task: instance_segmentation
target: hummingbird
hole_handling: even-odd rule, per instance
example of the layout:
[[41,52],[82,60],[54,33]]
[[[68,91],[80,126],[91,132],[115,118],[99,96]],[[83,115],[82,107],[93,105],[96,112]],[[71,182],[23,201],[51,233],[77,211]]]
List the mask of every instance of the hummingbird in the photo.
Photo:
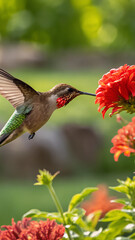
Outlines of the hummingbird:
[[0,147],[12,141],[17,138],[26,132],[30,133],[29,134],[29,140],[35,136],[35,132],[43,126],[49,119],[54,111],[55,110],[67,105],[71,101],[76,97],[80,95],[84,95],[97,96],[94,94],[80,91],[73,87],[67,84],[59,84],[55,86],[47,92],[40,92],[35,90],[30,86],[26,83],[12,76],[12,75],[1,69],[0,70],[0,94],[8,100],[12,105],[15,109],[14,113],[11,116],[5,125],[0,132]]

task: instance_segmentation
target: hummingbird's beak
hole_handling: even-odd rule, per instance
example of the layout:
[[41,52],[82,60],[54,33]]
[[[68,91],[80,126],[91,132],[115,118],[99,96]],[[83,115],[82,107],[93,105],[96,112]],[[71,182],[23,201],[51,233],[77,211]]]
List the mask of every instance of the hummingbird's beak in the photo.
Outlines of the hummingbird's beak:
[[85,95],[96,96],[96,94],[89,93],[80,91],[79,92],[80,95]]

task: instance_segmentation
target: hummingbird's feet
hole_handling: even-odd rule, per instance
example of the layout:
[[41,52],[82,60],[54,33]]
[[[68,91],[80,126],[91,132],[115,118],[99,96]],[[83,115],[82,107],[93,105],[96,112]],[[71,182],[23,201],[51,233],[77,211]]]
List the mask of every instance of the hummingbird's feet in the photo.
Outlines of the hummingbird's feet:
[[35,133],[31,133],[33,134],[30,134],[28,138],[29,140],[33,139],[33,138],[35,135]]

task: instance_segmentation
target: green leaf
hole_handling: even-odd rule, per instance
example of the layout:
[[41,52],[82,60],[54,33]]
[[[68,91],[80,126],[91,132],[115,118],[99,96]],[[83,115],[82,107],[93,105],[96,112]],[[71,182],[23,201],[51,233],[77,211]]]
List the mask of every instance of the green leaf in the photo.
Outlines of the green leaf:
[[66,212],[65,211],[64,216],[66,220],[66,223],[72,226],[73,225],[77,225],[85,230],[89,230],[90,228],[87,223],[84,219],[85,218],[83,218],[85,214],[85,210],[80,208],[76,209],[78,208],[74,208],[71,212]]
[[70,230],[77,234],[78,236],[83,237],[83,231],[79,225],[77,224],[73,224],[71,225],[70,226]]
[[126,213],[131,216],[135,216],[135,209],[122,209],[121,211]]
[[73,210],[69,212],[70,211],[65,212],[64,215],[64,216],[67,220],[68,221],[76,221],[76,220],[85,216],[85,210],[80,208],[74,208]]
[[124,236],[120,237],[122,236],[116,238],[113,240],[130,240],[130,238],[126,237],[122,237]]
[[135,230],[135,224],[134,223],[130,223],[126,225],[123,231],[124,233],[127,232],[125,233],[130,233]]
[[90,237],[86,237],[83,239],[88,240],[92,240],[92,238]]
[[91,229],[95,229],[99,221],[102,211],[96,211],[88,215],[86,219],[88,223],[88,225],[89,225],[93,228]]
[[122,203],[120,204],[126,205],[130,205],[130,202],[126,200],[128,199],[113,199],[115,200],[111,200],[111,202]]
[[116,236],[116,234],[114,230],[106,228],[103,232],[100,232],[102,233],[98,235],[100,236],[97,236],[96,240],[114,240],[114,239]]
[[73,196],[69,204],[68,211],[70,211],[84,200],[85,196],[86,197],[91,193],[97,190],[97,188],[85,188],[82,192]]
[[100,228],[96,231],[92,232],[92,234],[90,236],[93,238],[98,237],[102,231],[104,229]]
[[125,193],[130,201],[132,206],[135,207],[135,177],[132,178],[134,179],[128,178],[127,177],[126,181],[121,181],[119,180],[120,185],[116,187],[111,187],[111,189],[115,190],[122,193]]
[[135,239],[135,233],[134,233],[130,235],[130,239]]
[[26,212],[23,216],[23,218],[28,217],[26,218],[31,217],[37,216],[41,214],[41,213],[42,212],[37,209],[31,209],[30,211]]
[[81,208],[74,208],[71,212],[67,212],[67,213],[73,215],[71,214],[75,214],[79,217],[84,217],[85,215],[85,210]]
[[40,211],[36,209],[33,209],[29,211],[23,215],[23,219],[25,217],[29,218],[27,217],[36,218],[43,219],[43,218],[52,220],[54,219],[61,223],[63,223],[63,221],[59,213],[55,212],[57,213],[53,212],[51,213]]
[[104,219],[100,220],[103,222],[108,222],[117,220],[123,218],[125,218],[131,221],[133,220],[132,217],[133,216],[131,216],[125,212],[124,212],[121,210],[113,210],[109,211],[105,216]]
[[131,222],[126,220],[128,219],[122,218],[119,219],[119,220],[111,222],[109,226],[109,228],[113,230],[115,234],[114,236],[119,236],[122,232],[123,234],[123,230],[125,226],[129,223]]
[[128,194],[128,188],[127,187],[123,185],[118,185],[120,186],[113,187],[109,187],[109,188],[118,192],[119,192],[123,193]]

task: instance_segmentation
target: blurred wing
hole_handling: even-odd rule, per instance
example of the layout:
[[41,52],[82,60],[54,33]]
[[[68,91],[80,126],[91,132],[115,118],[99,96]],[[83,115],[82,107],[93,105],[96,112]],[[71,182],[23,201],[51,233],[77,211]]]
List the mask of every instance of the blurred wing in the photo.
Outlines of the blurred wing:
[[5,71],[1,69],[0,70],[0,94],[6,98],[15,108],[21,105],[29,99],[33,97],[31,96],[38,95],[38,92],[37,92],[31,87],[27,84],[20,80],[15,78],[11,75]]

